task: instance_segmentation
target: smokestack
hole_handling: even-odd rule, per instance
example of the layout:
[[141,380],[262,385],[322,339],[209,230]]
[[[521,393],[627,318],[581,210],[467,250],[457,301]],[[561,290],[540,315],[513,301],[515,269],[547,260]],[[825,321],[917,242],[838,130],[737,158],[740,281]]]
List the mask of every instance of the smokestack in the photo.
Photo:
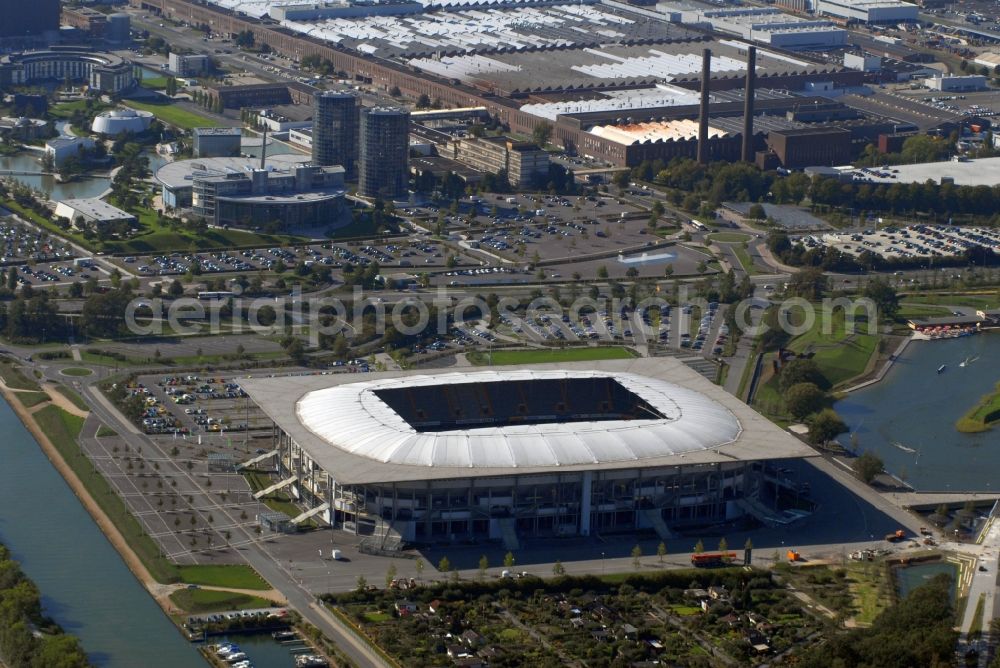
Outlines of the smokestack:
[[749,45],[747,56],[747,70],[745,84],[745,97],[742,158],[743,162],[753,162],[754,131],[753,126],[755,91],[756,48]]
[[700,105],[697,153],[697,159],[698,163],[703,165],[707,164],[708,158],[708,131],[709,93],[711,73],[711,50],[706,48],[703,52],[703,62]]
[[265,170],[266,149],[267,133],[268,126],[265,122],[263,129],[261,150],[260,161],[260,169]]

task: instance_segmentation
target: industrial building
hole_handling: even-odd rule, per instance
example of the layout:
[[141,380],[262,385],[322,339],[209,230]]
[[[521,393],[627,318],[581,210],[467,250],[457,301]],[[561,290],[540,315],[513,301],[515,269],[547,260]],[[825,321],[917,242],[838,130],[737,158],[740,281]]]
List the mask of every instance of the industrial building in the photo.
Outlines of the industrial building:
[[[368,197],[398,198],[406,195],[409,176],[408,160],[409,154],[409,135],[410,113],[405,109],[385,107],[363,108],[360,115],[359,194]],[[314,147],[316,142],[314,131]]]
[[104,36],[107,25],[107,15],[87,6],[67,6],[62,6],[61,15],[61,23],[78,29],[87,32],[91,37],[100,38]]
[[541,179],[547,179],[549,171],[549,154],[533,142],[517,141],[507,137],[483,137],[481,138],[464,138],[454,143],[455,151],[453,157],[456,161],[482,172],[505,174],[510,184],[517,188],[527,188],[538,184]]
[[817,0],[816,14],[835,17],[850,22],[876,25],[918,21],[918,6],[901,0]]
[[963,76],[936,76],[925,79],[924,83],[929,89],[944,92],[955,92],[978,91],[987,89],[987,77],[979,75],[965,75]]
[[260,84],[207,86],[206,91],[212,100],[221,100],[224,109],[259,108],[278,105],[301,104],[311,104],[312,98],[317,88],[296,82],[281,82]]
[[71,81],[83,84],[94,90],[110,94],[117,94],[131,89],[137,83],[132,63],[111,53],[72,48],[55,50],[22,52],[0,57],[0,88],[10,86],[26,86],[47,81]]
[[312,517],[336,529],[364,536],[364,542],[375,549],[392,550],[405,545],[493,539],[514,550],[526,539],[655,531],[667,539],[673,530],[709,525],[750,515],[770,524],[788,523],[793,516],[777,506],[779,484],[767,460],[812,456],[809,448],[676,359],[668,357],[450,372],[404,371],[368,374],[361,381],[349,374],[245,379],[240,385],[274,424],[273,450],[256,458],[277,471],[275,482],[258,497],[283,488],[302,506],[296,525]]
[[168,71],[172,74],[182,77],[195,77],[207,72],[210,68],[210,60],[208,56],[204,54],[180,54],[171,52],[168,57]]
[[768,134],[767,143],[769,150],[777,156],[781,166],[790,169],[800,169],[810,166],[832,166],[848,164],[852,157],[852,149],[851,134],[848,130],[836,127],[818,127],[781,130],[773,130]]
[[352,181],[357,178],[357,168],[360,116],[360,105],[357,96],[348,93],[329,91],[315,93],[313,100],[313,129],[311,139],[311,146],[313,162],[319,165],[341,165],[345,171],[346,178]]
[[240,128],[215,127],[201,127],[192,129],[192,155],[197,158],[220,157],[234,157],[241,155],[241,148],[242,132]]
[[349,215],[344,221],[345,204],[344,171],[340,166],[324,167],[306,164],[299,156],[279,156],[261,159],[261,164],[250,164],[248,160],[233,158],[196,159],[169,163],[158,170],[156,176],[162,187],[164,204],[174,208],[189,208],[192,213],[215,225],[257,228],[278,224],[282,229],[320,225],[335,227],[350,221]]
[[124,132],[141,133],[149,128],[154,118],[151,112],[127,108],[125,109],[116,109],[100,113],[94,117],[91,128],[93,132],[110,136],[115,136]]
[[72,225],[79,228],[81,223],[95,225],[101,225],[116,222],[134,223],[137,218],[133,215],[97,198],[84,198],[82,199],[71,199],[59,201],[54,212],[56,217],[64,218],[70,221]]
[[27,38],[43,38],[47,33],[54,34],[59,30],[60,16],[60,5],[59,0],[37,0],[32,2],[29,7],[19,0],[0,0],[0,40],[21,40]]
[[738,36],[746,40],[788,50],[824,50],[841,48],[846,44],[847,30],[827,20],[811,20],[787,14],[775,8],[736,7],[720,9],[679,11],[681,23],[707,27],[713,30]]

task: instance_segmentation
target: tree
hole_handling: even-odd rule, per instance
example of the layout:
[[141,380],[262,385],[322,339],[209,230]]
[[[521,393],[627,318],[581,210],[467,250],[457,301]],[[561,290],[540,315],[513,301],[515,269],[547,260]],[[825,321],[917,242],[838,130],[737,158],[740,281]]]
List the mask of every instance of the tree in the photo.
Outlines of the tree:
[[748,218],[755,220],[763,220],[767,217],[766,212],[764,208],[761,204],[752,204],[748,211]]
[[791,386],[784,394],[784,402],[789,413],[798,420],[802,420],[809,415],[817,412],[824,406],[826,395],[818,386],[810,382],[802,382]]
[[512,552],[508,551],[504,557],[503,564],[505,568],[512,568],[515,564],[515,558]]
[[636,570],[640,569],[641,565],[642,550],[640,545],[636,544],[631,551],[631,554],[633,566]]
[[438,570],[443,573],[447,573],[451,571],[452,567],[450,560],[445,556],[440,559],[438,566]]
[[179,280],[175,279],[171,283],[168,289],[168,296],[175,298],[182,296],[184,293],[184,289],[182,284]]
[[808,437],[810,442],[818,445],[822,445],[827,443],[838,435],[849,430],[846,425],[839,415],[832,409],[826,408],[816,414],[810,419]]
[[431,100],[427,94],[421,94],[418,98],[415,106],[419,109],[425,109],[431,107]]
[[867,484],[871,484],[879,474],[883,471],[884,465],[883,461],[875,454],[869,451],[867,451],[852,461],[852,467],[859,479]]
[[881,278],[874,278],[867,283],[863,292],[864,296],[870,299],[875,303],[878,313],[883,314],[890,319],[894,318],[899,308],[899,298],[897,292],[888,282]]
[[661,541],[657,548],[657,555],[660,563],[663,564],[664,558],[667,554],[667,547],[665,543]]
[[386,572],[385,579],[385,584],[387,589],[391,587],[392,583],[397,577],[397,568],[395,563],[391,563],[388,568]]
[[729,548],[728,547],[728,541],[724,536],[720,538],[718,545],[718,552],[727,552]]
[[700,538],[694,547],[693,552],[697,554],[703,553],[704,551],[704,546],[703,542]]
[[478,572],[480,579],[486,576],[489,566],[489,562],[487,557],[485,554],[480,557],[478,564]]
[[604,265],[600,265],[597,270],[597,277],[600,279],[607,279],[609,274],[608,273],[608,268]]
[[356,581],[356,591],[365,591],[367,588],[367,580],[363,575],[359,575]]
[[542,121],[534,126],[532,133],[532,139],[539,147],[543,148],[548,144],[552,134],[552,125],[547,121]]
[[797,296],[812,301],[822,299],[828,287],[828,278],[822,267],[808,267],[793,274],[789,281],[787,291],[790,296]]
[[566,571],[565,567],[562,565],[561,560],[557,560],[553,565],[552,571],[554,576],[561,576],[565,575]]
[[829,389],[830,384],[823,375],[815,361],[808,359],[793,359],[785,364],[781,370],[778,379],[779,389],[784,396],[793,385],[803,383],[811,383],[824,390]]

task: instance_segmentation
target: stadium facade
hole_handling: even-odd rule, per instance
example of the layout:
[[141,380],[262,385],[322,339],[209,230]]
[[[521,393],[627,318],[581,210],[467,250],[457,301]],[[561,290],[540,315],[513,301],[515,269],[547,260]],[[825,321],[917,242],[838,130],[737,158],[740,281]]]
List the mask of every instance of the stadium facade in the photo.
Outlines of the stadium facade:
[[274,451],[257,459],[273,461],[278,473],[274,489],[287,488],[306,510],[294,521],[316,518],[335,528],[363,535],[370,546],[389,550],[401,544],[500,539],[510,548],[524,538],[623,533],[650,528],[666,538],[673,527],[705,525],[749,515],[771,514],[767,460],[811,456],[812,450],[673,357],[450,371],[409,372],[247,379],[240,384],[273,422]]

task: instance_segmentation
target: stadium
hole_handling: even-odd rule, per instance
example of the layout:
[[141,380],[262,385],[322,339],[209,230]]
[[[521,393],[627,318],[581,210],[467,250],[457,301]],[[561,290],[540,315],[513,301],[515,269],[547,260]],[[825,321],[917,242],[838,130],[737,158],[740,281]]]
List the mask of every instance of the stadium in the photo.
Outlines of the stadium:
[[475,369],[298,376],[246,379],[240,384],[273,423],[274,450],[246,463],[275,462],[275,484],[257,493],[258,498],[284,487],[305,509],[293,522],[316,518],[336,529],[364,536],[363,543],[385,551],[407,544],[497,539],[513,550],[525,538],[606,534],[651,530],[667,539],[672,529],[711,524],[750,514],[765,522],[782,523],[792,518],[775,508],[781,485],[768,461],[809,456],[813,451],[675,358],[640,359]]

